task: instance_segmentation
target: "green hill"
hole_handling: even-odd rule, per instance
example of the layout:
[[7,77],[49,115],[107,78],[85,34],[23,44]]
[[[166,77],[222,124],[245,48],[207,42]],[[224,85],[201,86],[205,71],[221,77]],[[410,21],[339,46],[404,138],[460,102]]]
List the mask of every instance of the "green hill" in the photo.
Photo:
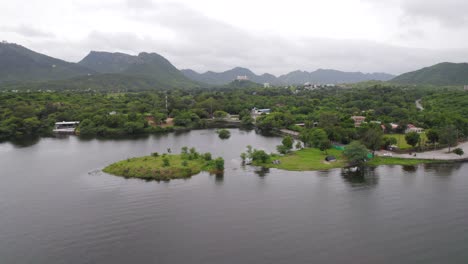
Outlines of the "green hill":
[[75,63],[71,63],[35,52],[17,44],[2,42],[0,45],[0,83],[8,83],[28,81],[35,81],[52,80],[65,79],[79,76],[83,76],[96,73],[92,70]]
[[464,85],[468,84],[468,63],[454,63],[444,62],[428,67],[426,67],[416,71],[405,73],[394,78],[390,81],[393,82],[403,84],[420,84],[443,85]]

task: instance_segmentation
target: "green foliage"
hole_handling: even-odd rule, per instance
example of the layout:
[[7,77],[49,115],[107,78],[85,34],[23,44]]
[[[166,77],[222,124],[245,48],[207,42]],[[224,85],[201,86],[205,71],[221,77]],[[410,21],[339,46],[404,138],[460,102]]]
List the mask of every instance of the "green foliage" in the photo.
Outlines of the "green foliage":
[[453,154],[454,153],[460,156],[464,155],[464,150],[460,148],[456,148],[453,150]]
[[325,146],[328,144],[325,142],[329,142],[328,136],[325,130],[320,128],[315,128],[313,129],[308,129],[303,131],[300,135],[301,140],[308,146],[309,146],[316,148],[320,148],[321,146]]
[[220,110],[218,110],[213,113],[213,117],[219,119],[226,118],[228,115],[228,113]]
[[262,163],[266,163],[270,158],[270,157],[265,151],[261,150],[254,149],[252,153],[252,161]]
[[168,157],[167,156],[163,157],[162,162],[163,160],[163,162],[162,166],[165,167],[169,167],[170,165],[170,161]]
[[351,164],[358,164],[358,165],[362,164],[366,161],[368,153],[368,151],[366,147],[358,141],[353,141],[347,146],[343,152],[343,154],[348,160]]
[[154,152],[150,154],[152,155],[151,156],[155,157],[159,157],[159,153],[158,152]]
[[463,85],[468,83],[468,63],[452,63],[444,62],[428,67],[423,68],[419,70],[403,74],[390,81],[404,84],[422,84],[445,85]]
[[247,158],[247,154],[243,152],[243,153],[240,154],[240,159],[241,157],[242,162],[245,162]]
[[398,144],[397,143],[397,139],[394,137],[392,137],[384,136],[382,141],[384,142],[382,143],[385,149],[386,149],[390,146]]
[[214,163],[216,170],[220,171],[224,170],[224,159],[220,157],[218,159],[217,157],[214,161]]
[[456,127],[452,125],[451,125],[441,128],[439,138],[440,136],[440,141],[442,144],[446,144],[450,147],[448,148],[455,146],[458,140],[458,133]]
[[420,137],[419,133],[415,132],[410,132],[406,134],[405,137],[406,142],[414,148],[420,141],[421,138]]
[[426,130],[426,135],[429,142],[433,144],[439,141],[439,135],[438,131],[435,130],[435,129],[431,129],[427,131]]
[[203,159],[207,161],[211,161],[212,160],[212,156],[211,153],[207,152],[208,153],[203,154]]
[[366,128],[364,132],[361,140],[363,144],[374,152],[380,148],[383,144],[383,132],[381,128],[379,127],[368,127],[370,128]]
[[282,154],[286,154],[287,153],[292,149],[294,141],[292,137],[290,136],[285,136],[282,141],[282,145],[278,145],[277,147],[277,151]]
[[217,131],[219,138],[224,139],[228,139],[231,135],[229,130],[225,129],[221,129]]

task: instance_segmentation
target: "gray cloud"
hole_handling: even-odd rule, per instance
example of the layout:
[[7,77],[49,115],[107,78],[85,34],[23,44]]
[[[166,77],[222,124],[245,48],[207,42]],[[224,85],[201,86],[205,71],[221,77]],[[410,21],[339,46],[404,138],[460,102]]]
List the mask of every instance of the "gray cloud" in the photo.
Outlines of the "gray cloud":
[[421,19],[419,18],[427,19],[431,19],[436,21],[444,26],[451,27],[462,27],[466,25],[468,21],[468,2],[463,0],[407,0],[402,2],[402,10],[403,8],[406,17]]
[[21,24],[23,25],[15,26],[0,26],[0,31],[3,32],[14,33],[25,37],[32,38],[50,38],[54,37],[54,34],[35,28],[31,26],[25,25]]
[[[121,2],[120,6],[113,5],[99,10],[130,22],[137,28],[145,28],[135,32],[115,27],[116,33],[103,30],[92,30],[80,40],[50,39],[42,39],[25,43],[29,47],[50,55],[74,61],[78,61],[91,50],[117,51],[133,54],[143,51],[159,53],[169,59],[177,68],[189,68],[199,71],[213,70],[218,71],[226,70],[237,66],[247,67],[260,74],[266,72],[280,74],[299,69],[311,71],[320,68],[329,68],[348,71],[379,72],[387,72],[397,74],[444,61],[462,62],[468,59],[468,49],[437,50],[433,49],[410,48],[366,40],[318,38],[314,37],[290,38],[264,32],[255,32],[237,27],[210,17],[181,4],[171,3],[158,3],[147,0]],[[409,27],[403,29],[400,38],[425,38],[426,31]],[[416,10],[406,7],[406,14],[416,14]],[[83,5],[82,10],[90,8]],[[61,47],[54,50],[50,47]],[[414,2],[421,0],[410,0]]]

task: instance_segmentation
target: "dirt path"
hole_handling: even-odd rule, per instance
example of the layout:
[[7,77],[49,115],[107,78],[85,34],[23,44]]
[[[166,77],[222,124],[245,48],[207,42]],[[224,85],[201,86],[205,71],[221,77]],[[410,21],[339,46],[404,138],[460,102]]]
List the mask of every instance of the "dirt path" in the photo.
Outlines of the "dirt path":
[[389,156],[384,154],[386,154],[391,153],[392,157],[406,158],[413,159],[426,159],[449,160],[457,160],[468,159],[468,142],[464,142],[455,147],[456,148],[462,148],[465,153],[464,155],[460,156],[453,153],[446,153],[448,152],[448,148],[443,149],[439,150],[429,151],[418,153],[416,153],[416,156],[411,155],[407,154],[398,154],[387,151],[379,151],[375,153],[379,156]]

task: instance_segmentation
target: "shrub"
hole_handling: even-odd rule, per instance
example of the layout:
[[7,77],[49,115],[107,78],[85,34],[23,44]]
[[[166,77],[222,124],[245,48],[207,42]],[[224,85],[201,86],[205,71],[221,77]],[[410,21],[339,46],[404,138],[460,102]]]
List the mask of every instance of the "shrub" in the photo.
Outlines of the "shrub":
[[150,154],[152,155],[151,156],[155,157],[159,157],[159,153],[158,152],[154,152]]
[[224,139],[228,139],[230,137],[230,133],[229,130],[223,129],[217,131],[219,138]]
[[215,158],[214,163],[216,170],[220,171],[224,170],[224,159],[220,157],[216,159]]
[[252,154],[252,159],[253,161],[257,161],[262,163],[266,163],[269,159],[270,157],[265,151],[261,150],[254,149],[253,153]]
[[207,161],[208,161],[212,160],[212,156],[211,153],[207,152],[208,153],[203,154],[203,159]]
[[453,150],[453,154],[454,153],[460,156],[464,155],[464,153],[463,149],[459,148],[457,148]]
[[166,156],[164,156],[162,162],[163,160],[163,167],[167,167],[170,166],[170,162],[168,157]]

